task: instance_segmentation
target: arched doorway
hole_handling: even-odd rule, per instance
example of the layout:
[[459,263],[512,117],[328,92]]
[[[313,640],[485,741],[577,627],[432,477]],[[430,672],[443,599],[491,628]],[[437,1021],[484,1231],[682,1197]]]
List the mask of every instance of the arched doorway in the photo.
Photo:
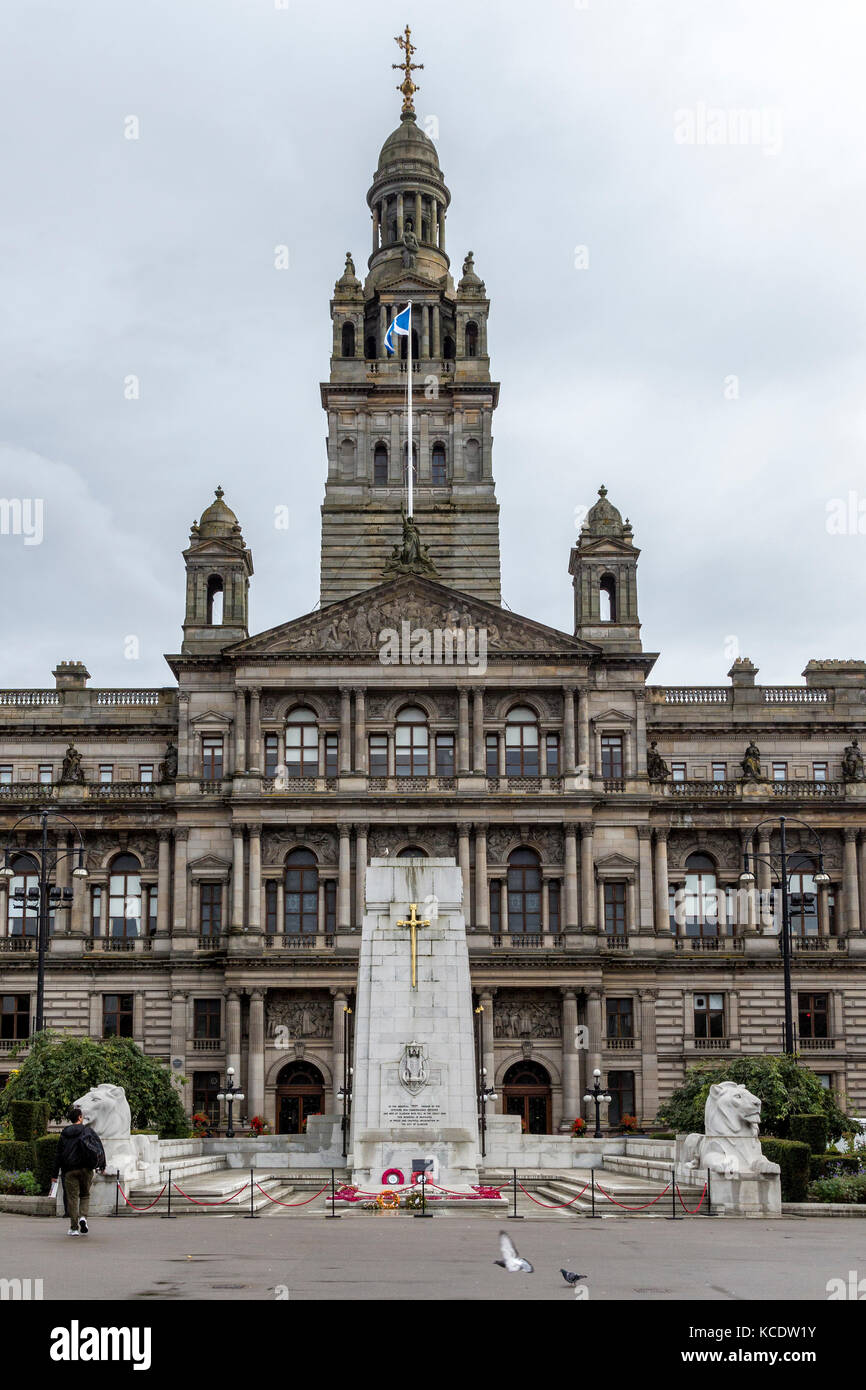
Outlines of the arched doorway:
[[535,1062],[526,1060],[513,1064],[504,1075],[502,1088],[505,1114],[520,1116],[523,1122],[523,1132],[535,1134],[551,1133],[551,1086],[549,1074],[544,1067]]
[[305,1132],[305,1122],[310,1115],[323,1113],[325,1084],[321,1072],[313,1064],[303,1061],[295,1061],[283,1067],[278,1075],[276,1085],[276,1129],[279,1134],[296,1134]]

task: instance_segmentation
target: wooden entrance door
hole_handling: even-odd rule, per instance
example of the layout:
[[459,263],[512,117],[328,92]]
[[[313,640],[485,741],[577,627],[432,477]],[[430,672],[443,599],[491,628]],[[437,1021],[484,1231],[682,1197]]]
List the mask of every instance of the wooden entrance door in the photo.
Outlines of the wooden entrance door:
[[305,1132],[305,1123],[309,1116],[324,1113],[324,1079],[316,1067],[309,1063],[295,1062],[283,1067],[277,1079],[276,1092],[276,1130],[282,1134],[295,1134]]
[[538,1063],[528,1061],[514,1064],[506,1073],[502,1084],[505,1114],[519,1115],[523,1122],[523,1131],[527,1133],[542,1134],[551,1132],[552,1112],[552,1101],[550,1079],[545,1069]]

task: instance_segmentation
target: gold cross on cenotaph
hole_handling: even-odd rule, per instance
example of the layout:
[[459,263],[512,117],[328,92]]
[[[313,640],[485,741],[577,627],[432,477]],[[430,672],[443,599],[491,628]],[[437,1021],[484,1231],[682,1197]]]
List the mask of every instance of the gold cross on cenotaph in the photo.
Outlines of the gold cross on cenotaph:
[[413,81],[411,75],[413,71],[423,69],[424,65],[413,64],[411,60],[417,48],[411,43],[411,30],[407,24],[405,31],[405,37],[395,36],[395,41],[405,54],[404,61],[398,64],[392,64],[393,69],[404,70],[404,81],[398,85],[397,90],[402,92],[404,97],[402,112],[414,112],[413,98],[416,91],[421,89]]
[[410,903],[410,917],[406,920],[398,920],[396,924],[399,927],[409,927],[411,934],[411,958],[412,974],[411,985],[413,989],[417,988],[416,961],[417,927],[430,927],[430,919],[419,919],[416,914],[417,903]]

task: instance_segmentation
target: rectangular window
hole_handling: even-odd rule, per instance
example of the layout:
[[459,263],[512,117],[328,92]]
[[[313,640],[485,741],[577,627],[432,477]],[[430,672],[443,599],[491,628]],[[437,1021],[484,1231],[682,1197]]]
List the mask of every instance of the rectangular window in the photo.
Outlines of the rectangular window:
[[151,937],[156,934],[158,917],[158,886],[154,884],[147,887],[147,921],[148,933]]
[[103,994],[103,1037],[133,1037],[133,994]]
[[703,1039],[724,1037],[724,995],[720,993],[711,994],[695,994],[694,999],[694,1037]]
[[98,937],[101,932],[101,910],[103,891],[102,887],[96,886],[91,889],[91,933],[93,937]]
[[202,735],[202,779],[206,781],[221,781],[223,777],[223,737],[219,735]]
[[218,998],[194,999],[194,1039],[219,1039],[221,1035],[221,1011],[222,1001]]
[[633,1071],[609,1071],[607,1078],[606,1088],[611,1097],[611,1101],[608,1110],[608,1123],[610,1127],[621,1124],[623,1115],[635,1115],[635,1088]]
[[617,998],[608,998],[606,1002],[607,1026],[607,1037],[611,1039],[634,1037],[633,1001],[631,997],[619,997]]
[[546,737],[546,775],[549,777],[555,777],[559,776],[559,739],[557,734],[548,734]]
[[339,735],[335,732],[325,734],[324,738],[325,746],[325,777],[337,777],[339,769],[338,765]]
[[773,762],[772,767],[772,777],[774,782],[784,782],[788,779],[787,763],[783,762]]
[[673,781],[680,783],[686,781],[686,763],[681,761],[672,761],[671,766],[671,776]]
[[222,882],[203,882],[200,886],[200,935],[211,937],[219,936],[222,928]]
[[727,779],[727,765],[723,762],[714,762],[712,765],[712,778],[713,782],[725,782]]
[[435,743],[436,759],[436,774],[440,777],[453,778],[455,774],[455,741],[453,733],[441,733],[436,735]]
[[142,784],[149,784],[153,783],[154,764],[139,764],[139,782]]
[[558,933],[561,928],[561,893],[559,880],[551,880],[548,885],[549,901],[549,932]]
[[326,879],[324,892],[325,904],[325,933],[334,934],[337,928],[337,881],[333,879]]
[[269,777],[275,777],[279,766],[279,736],[274,733],[269,733],[264,736],[264,776]]
[[607,779],[620,779],[624,777],[623,740],[622,735],[601,735],[602,776]]
[[604,883],[604,905],[605,931],[607,936],[624,938],[626,934],[626,883],[621,881]]
[[53,764],[40,764],[38,771],[38,780],[41,785],[50,785],[53,781]]
[[11,785],[13,778],[13,767],[9,764],[0,764],[0,785]]
[[383,777],[388,776],[388,736],[384,733],[374,733],[369,735],[369,762],[370,776]]
[[220,1073],[216,1072],[203,1072],[195,1071],[193,1075],[192,1097],[193,1103],[193,1113],[200,1113],[205,1114],[213,1127],[218,1127],[220,1119],[220,1104],[216,1098],[221,1089]]
[[497,935],[501,934],[501,884],[499,880],[491,880],[490,885],[490,928],[492,934]]
[[817,782],[826,782],[828,779],[828,765],[826,761],[813,763],[813,780]]
[[278,883],[273,880],[267,880],[265,885],[266,905],[266,933],[273,936],[277,930],[278,896]]
[[111,784],[113,780],[113,765],[107,764],[99,764],[99,780],[101,784]]
[[486,769],[486,775],[491,778],[498,777],[499,773],[499,740],[498,735],[494,733],[485,735]]
[[24,1040],[30,1036],[30,994],[10,994],[0,996],[0,1039],[9,1040]]
[[818,994],[800,993],[798,997],[798,1024],[800,1037],[812,1039],[817,1038],[825,1039],[829,1037],[829,995],[825,993]]

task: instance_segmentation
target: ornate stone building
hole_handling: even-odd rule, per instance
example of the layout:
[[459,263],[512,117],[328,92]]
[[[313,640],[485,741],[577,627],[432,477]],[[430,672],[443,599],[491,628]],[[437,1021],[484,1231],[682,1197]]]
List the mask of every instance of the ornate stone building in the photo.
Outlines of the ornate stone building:
[[[295,1131],[310,1112],[335,1109],[344,1074],[368,859],[385,854],[453,855],[461,867],[484,1062],[503,1109],[522,1113],[530,1130],[553,1130],[582,1112],[586,1079],[598,1065],[612,1094],[611,1123],[627,1112],[649,1120],[693,1061],[781,1050],[783,991],[779,936],[766,911],[781,814],[809,823],[789,825],[794,1017],[802,1058],[861,1113],[866,1107],[866,792],[856,735],[864,721],[866,662],[810,661],[803,685],[760,687],[750,661],[738,660],[720,687],[662,688],[648,683],[656,657],[642,648],[633,531],[602,489],[568,561],[574,589],[574,632],[561,632],[501,608],[491,426],[499,388],[490,378],[486,293],[469,253],[455,287],[444,243],[449,195],[432,141],[419,129],[404,82],[405,113],[383,148],[369,194],[373,243],[363,284],[349,256],[332,298],[333,354],[322,397],[329,423],[319,610],[250,637],[248,611],[252,556],[220,489],[189,538],[182,650],[167,658],[174,682],[157,690],[91,690],[83,664],[61,662],[52,689],[0,690],[0,820],[13,878],[0,878],[0,1074],[17,1039],[28,1037],[35,1011],[38,819],[19,818],[48,807],[51,844],[60,854],[46,969],[46,1024],[96,1036],[125,1033],[184,1076],[187,1108],[213,1110],[226,1065],[238,1072],[248,1112]],[[411,299],[415,326],[415,523],[401,526],[407,459],[404,356],[386,357],[383,335],[394,311]],[[738,890],[745,849],[756,851],[762,903]],[[72,875],[77,831],[82,833],[88,878]],[[831,885],[819,890],[815,830]]]

